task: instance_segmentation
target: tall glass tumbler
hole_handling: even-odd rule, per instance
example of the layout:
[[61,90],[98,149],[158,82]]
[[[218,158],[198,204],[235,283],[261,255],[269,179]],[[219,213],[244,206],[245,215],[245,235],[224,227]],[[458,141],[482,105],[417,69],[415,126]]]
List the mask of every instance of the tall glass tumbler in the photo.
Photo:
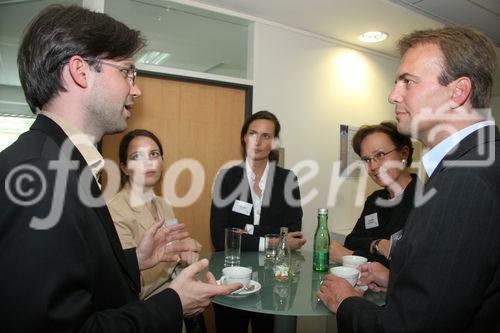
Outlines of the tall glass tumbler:
[[239,228],[225,228],[225,266],[240,266],[241,242],[241,236],[244,231]]

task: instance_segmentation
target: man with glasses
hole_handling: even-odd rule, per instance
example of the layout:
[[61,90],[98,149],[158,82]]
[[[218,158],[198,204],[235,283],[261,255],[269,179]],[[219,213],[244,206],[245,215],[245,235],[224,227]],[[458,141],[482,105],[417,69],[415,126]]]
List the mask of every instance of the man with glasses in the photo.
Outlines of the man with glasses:
[[458,27],[446,27],[441,29],[416,31],[402,38],[399,43],[402,59],[389,100],[394,105],[399,131],[422,141],[430,150],[422,159],[429,179],[424,192],[416,196],[415,207],[409,215],[402,238],[392,254],[390,272],[385,269],[374,269],[378,265],[366,264],[361,267],[362,275],[360,281],[374,290],[387,289],[386,307],[378,307],[357,296],[361,294],[341,279],[330,276],[326,277],[318,295],[331,310],[337,313],[337,325],[340,332],[500,332],[500,200],[500,135],[494,122],[488,118],[496,60],[495,48],[490,40],[480,33],[471,29]]
[[165,245],[171,241],[187,237],[182,225],[163,228],[160,220],[148,231],[137,249],[122,250],[116,231],[102,196],[97,179],[105,161],[94,146],[106,134],[116,133],[125,130],[134,100],[142,94],[135,82],[136,71],[132,57],[144,44],[140,33],[105,15],[74,6],[51,6],[42,11],[32,22],[26,31],[19,51],[18,60],[20,79],[28,104],[37,117],[30,130],[0,154],[0,203],[3,211],[0,217],[0,300],[1,332],[180,332],[183,315],[194,315],[204,310],[216,295],[227,294],[239,288],[240,284],[217,286],[213,275],[207,274],[208,284],[199,281],[193,277],[209,265],[206,259],[195,263],[181,272],[169,288],[145,301],[139,301],[139,270],[151,267],[160,261],[176,260],[174,253],[188,250],[184,245]]

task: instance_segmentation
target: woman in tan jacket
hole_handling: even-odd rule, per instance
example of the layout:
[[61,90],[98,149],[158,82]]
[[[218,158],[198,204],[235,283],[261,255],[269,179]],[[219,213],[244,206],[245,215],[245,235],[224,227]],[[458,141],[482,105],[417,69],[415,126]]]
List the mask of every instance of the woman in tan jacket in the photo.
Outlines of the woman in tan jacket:
[[[119,153],[122,189],[107,203],[123,248],[127,249],[136,247],[140,242],[146,230],[158,220],[163,220],[166,225],[177,223],[171,205],[163,198],[154,194],[154,187],[161,179],[163,168],[163,150],[160,140],[152,133],[143,129],[136,129],[126,134],[120,143]],[[201,247],[200,243],[191,238],[181,240],[190,246],[190,250],[179,254],[178,262],[162,262],[151,268],[141,271],[141,287],[140,298],[145,299],[167,288],[177,265],[188,265],[198,260]]]

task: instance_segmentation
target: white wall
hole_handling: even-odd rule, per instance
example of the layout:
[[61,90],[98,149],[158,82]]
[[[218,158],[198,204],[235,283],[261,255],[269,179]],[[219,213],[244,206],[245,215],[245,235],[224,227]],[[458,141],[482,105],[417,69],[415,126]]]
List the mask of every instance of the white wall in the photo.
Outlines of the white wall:
[[[333,163],[339,160],[339,124],[357,125],[372,124],[385,120],[394,120],[393,108],[387,101],[387,96],[392,86],[399,60],[354,50],[328,40],[321,39],[281,27],[258,22],[255,24],[254,65],[254,112],[263,109],[268,110],[276,114],[282,125],[282,144],[285,148],[285,167],[291,168],[302,160],[313,160],[319,164],[319,173],[307,183],[300,185],[303,198],[312,191],[318,190],[316,197],[308,203],[303,204],[304,215],[303,226],[308,242],[305,249],[312,249],[312,239],[316,225],[316,209],[327,206]],[[338,231],[352,228],[358,217],[362,207],[354,207],[354,198],[358,181],[354,178],[341,178],[346,182],[341,186],[337,180],[333,185],[333,189],[340,189],[335,206],[330,206],[329,223],[330,230]]]
[[492,116],[496,121],[498,125],[500,121],[500,96],[496,96],[498,97],[493,98],[491,104]]

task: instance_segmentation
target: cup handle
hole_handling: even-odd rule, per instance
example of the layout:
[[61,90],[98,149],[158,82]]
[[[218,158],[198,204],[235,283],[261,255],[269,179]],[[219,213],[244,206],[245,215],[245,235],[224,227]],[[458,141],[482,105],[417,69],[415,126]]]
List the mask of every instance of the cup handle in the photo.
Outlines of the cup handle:
[[359,286],[358,281],[361,276],[361,272],[359,270],[358,275],[358,277],[355,285],[354,288],[357,288],[363,291],[367,291],[368,290],[368,286],[366,285],[360,285]]
[[225,284],[225,280],[227,280],[227,276],[222,276],[219,281],[220,283],[220,285],[224,285]]

